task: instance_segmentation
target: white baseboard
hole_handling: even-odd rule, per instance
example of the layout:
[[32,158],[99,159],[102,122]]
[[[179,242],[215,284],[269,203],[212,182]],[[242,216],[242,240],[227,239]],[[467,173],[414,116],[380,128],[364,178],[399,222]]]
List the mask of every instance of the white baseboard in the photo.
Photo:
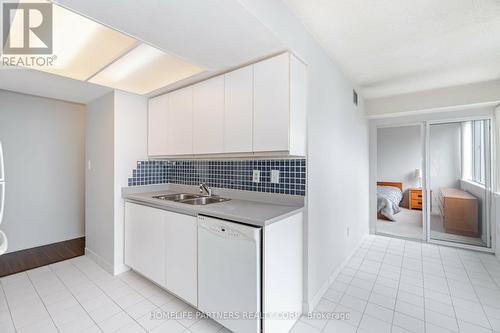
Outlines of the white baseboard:
[[114,268],[114,275],[118,275],[125,272],[130,270],[131,268],[123,264],[116,264]]
[[129,270],[131,269],[127,266],[123,264],[117,265],[115,266],[111,264],[103,258],[91,250],[87,248],[85,248],[85,255],[87,256],[110,274],[113,275],[117,275],[125,272]]
[[343,261],[337,269],[332,273],[312,299],[304,303],[303,310],[304,313],[308,313],[312,312],[326,292],[330,286],[335,280],[339,274],[359,248],[365,239],[369,235],[364,235],[355,247],[347,257]]
[[114,268],[112,264],[111,264],[103,258],[91,250],[86,247],[85,250],[85,255],[87,256],[110,274],[114,275]]

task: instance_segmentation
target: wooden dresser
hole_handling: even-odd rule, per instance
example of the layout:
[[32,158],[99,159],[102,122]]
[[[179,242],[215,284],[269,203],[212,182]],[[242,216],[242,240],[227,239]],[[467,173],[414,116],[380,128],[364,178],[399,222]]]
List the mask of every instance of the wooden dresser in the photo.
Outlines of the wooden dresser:
[[439,195],[439,202],[441,214],[443,221],[443,227],[445,232],[467,236],[477,237],[479,233],[478,212],[478,205],[477,198],[471,194],[460,189],[450,188],[441,188]]

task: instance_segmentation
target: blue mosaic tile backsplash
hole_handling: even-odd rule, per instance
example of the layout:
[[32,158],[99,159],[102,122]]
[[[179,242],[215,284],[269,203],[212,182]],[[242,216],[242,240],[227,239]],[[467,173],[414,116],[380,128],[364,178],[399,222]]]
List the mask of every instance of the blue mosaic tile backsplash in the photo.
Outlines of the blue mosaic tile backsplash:
[[[204,183],[211,187],[284,194],[304,196],[306,189],[306,159],[283,159],[281,160],[186,160],[164,161],[137,161],[137,168],[133,170],[132,177],[128,179],[128,186],[159,184],[170,183],[188,185],[197,185]],[[271,183],[271,170],[280,170],[280,175],[279,183]],[[260,183],[252,182],[253,170],[260,170]]]

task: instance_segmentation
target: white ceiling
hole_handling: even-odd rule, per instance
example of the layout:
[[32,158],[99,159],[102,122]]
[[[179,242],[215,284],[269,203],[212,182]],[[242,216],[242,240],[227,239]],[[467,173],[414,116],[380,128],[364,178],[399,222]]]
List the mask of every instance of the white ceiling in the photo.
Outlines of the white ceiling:
[[286,0],[288,4],[328,53],[341,67],[345,73],[361,87],[366,97],[378,97],[495,79],[500,77],[500,1],[495,0],[340,0]]
[[68,78],[36,70],[19,68],[0,68],[0,89],[56,99],[85,104],[113,90],[110,88],[86,82]]
[[234,67],[283,49],[282,43],[259,21],[244,8],[238,1],[230,0],[152,0],[148,1],[98,0],[53,0],[53,2],[110,26],[172,54],[176,55],[210,71],[218,71],[222,69]]
[[[198,66],[203,67],[206,71],[157,90],[147,95],[153,96],[214,75],[284,50],[285,46],[275,35],[237,1],[231,0],[152,0],[148,1],[98,0],[50,0],[55,3],[149,44]],[[85,103],[111,90],[104,87],[31,70],[0,70],[0,89],[10,90],[34,95]]]

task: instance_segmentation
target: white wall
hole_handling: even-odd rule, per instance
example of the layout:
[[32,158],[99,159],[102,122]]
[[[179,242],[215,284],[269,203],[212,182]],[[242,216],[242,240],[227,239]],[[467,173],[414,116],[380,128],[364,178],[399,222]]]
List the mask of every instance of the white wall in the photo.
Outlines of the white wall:
[[85,109],[83,105],[0,90],[0,140],[3,145],[5,161],[6,192],[5,213],[1,229],[7,234],[10,252],[84,236],[84,139]]
[[[419,187],[419,180],[415,176],[415,169],[422,169],[422,157],[423,151],[421,129],[421,125],[414,125],[412,126],[407,126],[379,128],[377,138],[377,181],[391,181],[403,183],[403,192],[407,192],[408,188]],[[405,195],[403,206],[407,206],[407,195]]]
[[102,265],[110,271],[114,265],[114,139],[114,93],[111,92],[87,104],[86,115],[86,159],[87,163],[86,176],[85,228],[86,232],[86,252],[93,256]]
[[329,285],[329,280],[368,232],[368,146],[367,125],[362,98],[357,108],[352,103],[352,84],[341,72],[324,51],[307,32],[299,20],[292,13],[283,1],[255,0],[240,1],[296,54],[308,65],[307,107],[308,117],[308,179],[307,200],[308,214],[306,228],[306,258],[307,272],[305,290],[305,299],[314,305]]
[[147,100],[145,97],[116,90],[115,94],[114,141],[115,145],[114,152],[114,237],[115,240],[114,249],[115,274],[128,269],[124,265],[124,202],[121,196],[121,188],[128,186],[128,177],[130,177],[133,169],[136,168],[137,160],[144,160],[148,158],[147,153]]
[[433,211],[437,213],[438,205],[438,194],[440,188],[460,188],[461,170],[461,138],[460,134],[461,130],[461,122],[436,124],[430,126],[429,141],[429,151],[430,183],[430,187],[433,193],[432,202]]
[[87,253],[102,266],[112,273],[116,274],[127,270],[123,262],[124,204],[121,195],[121,188],[127,186],[127,181],[138,160],[147,159],[147,101],[145,97],[119,91],[115,91],[95,100],[87,105],[87,135],[86,139],[87,155],[87,164],[90,160],[91,169],[87,170],[86,215],[87,242],[86,249]]

